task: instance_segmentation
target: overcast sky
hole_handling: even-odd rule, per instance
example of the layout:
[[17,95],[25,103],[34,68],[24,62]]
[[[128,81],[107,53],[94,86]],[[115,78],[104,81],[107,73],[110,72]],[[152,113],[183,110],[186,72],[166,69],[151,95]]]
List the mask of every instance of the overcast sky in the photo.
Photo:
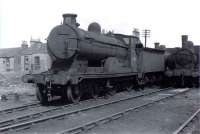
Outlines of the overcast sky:
[[[78,14],[78,22],[83,29],[87,29],[88,24],[95,21],[99,23],[103,29],[112,30],[117,33],[131,34],[134,27],[142,30],[146,28],[151,30],[151,37],[148,41],[148,46],[152,47],[154,42],[159,42],[169,47],[180,46],[181,42],[181,35],[185,34],[189,35],[189,40],[192,40],[196,44],[200,45],[200,4],[199,0],[0,0],[0,48],[16,47],[20,46],[22,40],[30,41],[31,36],[34,38],[40,38],[44,41],[51,29],[56,25],[60,24],[62,20],[62,13],[74,13]],[[140,39],[144,42],[143,38]]]

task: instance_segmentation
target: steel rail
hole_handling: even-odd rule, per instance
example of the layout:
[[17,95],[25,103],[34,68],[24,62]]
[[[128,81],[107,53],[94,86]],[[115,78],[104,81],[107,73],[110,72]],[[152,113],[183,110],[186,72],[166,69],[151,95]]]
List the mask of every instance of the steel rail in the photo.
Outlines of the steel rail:
[[[49,113],[49,112],[63,109],[73,105],[77,105],[75,104],[70,104],[62,106],[59,107],[53,108],[46,110],[41,111],[43,112],[39,111],[41,112],[36,112],[31,114],[27,114],[22,116],[18,116],[17,118],[13,118],[1,121],[0,122],[0,128],[15,124],[18,122],[21,122],[29,120],[32,118],[35,119],[35,118],[39,118],[39,117],[44,115],[45,113]],[[96,100],[94,99],[90,99],[88,100],[79,102],[81,103],[88,102],[86,101]],[[97,98],[99,99],[102,97]]]
[[184,129],[185,128],[187,127],[190,122],[192,122],[193,119],[198,116],[199,113],[200,115],[200,107],[193,115],[180,126],[173,134],[180,134]]
[[61,106],[53,108],[49,108],[49,109],[38,112],[35,112],[33,113],[20,116],[19,116],[16,118],[9,119],[1,121],[0,122],[0,128],[15,124],[17,124],[19,122],[25,122],[25,121],[33,119],[38,118],[41,116],[44,116],[45,112],[46,114],[52,112],[52,111],[61,110],[65,108],[66,108],[70,107],[74,105],[74,106],[80,104],[85,103],[83,102],[88,102],[92,100],[97,100],[95,99],[91,99],[83,101],[82,101],[79,103],[73,104],[75,103],[64,105],[65,106]]
[[[147,93],[140,95],[133,96],[123,99],[115,100],[110,102],[104,103],[97,105],[91,106],[84,108],[75,110],[68,112],[62,113],[55,115],[50,116],[38,119],[36,119],[26,122],[18,124],[16,124],[0,128],[0,132],[7,131],[10,129],[16,129],[21,127],[25,127],[26,129],[26,125],[28,127],[30,125],[45,121],[47,120],[59,118],[65,116],[70,115],[84,111],[90,110],[91,109],[98,108],[103,106],[112,104],[117,103],[123,101],[125,101],[138,98],[141,97],[154,94],[160,92],[164,91],[168,89],[171,89],[169,88],[165,88],[163,89],[162,89],[150,92],[151,93]],[[43,114],[41,113],[35,113],[41,115]]]
[[0,111],[0,115],[3,114],[7,113],[11,113],[15,111],[20,111],[27,108],[28,107],[40,105],[40,103],[39,102],[35,102],[33,103],[29,103],[21,106],[9,108],[8,109],[4,109]]
[[176,96],[187,92],[190,90],[188,88],[187,90],[171,95],[164,97],[161,98],[152,102],[149,102],[139,106],[134,107],[124,110],[124,111],[113,114],[110,115],[93,121],[91,121],[87,123],[77,126],[76,127],[64,130],[57,133],[55,134],[78,134],[84,131],[90,130],[95,127],[99,125],[107,123],[113,120],[117,120],[118,119],[124,115],[126,115],[126,113],[130,113],[129,112],[141,109],[153,104],[157,103]]

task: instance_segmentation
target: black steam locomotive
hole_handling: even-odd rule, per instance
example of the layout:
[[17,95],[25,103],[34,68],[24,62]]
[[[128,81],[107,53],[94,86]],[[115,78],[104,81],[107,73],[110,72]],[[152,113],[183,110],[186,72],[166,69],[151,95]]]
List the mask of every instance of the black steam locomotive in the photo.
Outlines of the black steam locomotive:
[[190,87],[194,86],[198,87],[199,85],[199,46],[194,46],[192,42],[190,41],[188,41],[188,37],[187,35],[183,35],[182,38],[182,48],[172,48],[167,50],[166,53],[168,53],[168,55],[166,59],[166,66],[165,64],[166,70],[165,75],[168,80],[165,80],[172,85],[178,87],[183,87],[187,86]]
[[50,71],[32,75],[34,77],[33,81],[37,86],[36,94],[41,103],[46,103],[50,101],[53,96],[61,96],[64,101],[77,102],[85,95],[95,97],[99,95],[131,88],[134,86],[140,86],[157,81],[161,81],[164,71],[164,51],[150,48],[144,48],[139,39],[139,38],[131,35],[117,34],[112,33],[106,34],[101,33],[101,26],[97,23],[89,24],[88,31],[81,29],[76,21],[77,14],[63,14],[63,24],[57,26],[52,29],[47,40],[47,46],[48,52],[52,60],[52,65]]

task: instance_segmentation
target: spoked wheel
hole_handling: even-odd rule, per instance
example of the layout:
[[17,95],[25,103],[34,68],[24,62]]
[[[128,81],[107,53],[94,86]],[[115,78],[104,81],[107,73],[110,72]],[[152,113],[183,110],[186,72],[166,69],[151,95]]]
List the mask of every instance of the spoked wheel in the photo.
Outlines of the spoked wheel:
[[37,99],[41,102],[40,103],[44,105],[48,103],[48,99],[47,95],[45,91],[46,90],[42,88],[44,88],[44,86],[38,85],[36,87],[36,95]]
[[173,79],[169,80],[171,85],[173,86],[171,87],[177,88],[178,86],[177,87],[178,83],[177,85],[178,82],[176,77],[172,77],[172,78]]
[[91,95],[92,98],[97,99],[99,95],[98,92],[98,85],[94,85],[92,88]]
[[163,85],[163,77],[162,76],[158,76],[157,78],[158,80],[156,82],[157,85],[159,86]]
[[152,78],[152,83],[150,84],[155,85],[156,81],[156,76],[153,75]]
[[143,89],[144,89],[144,77],[140,78],[137,78],[137,82],[138,86],[140,89],[138,90]]
[[79,86],[77,86],[69,85],[67,88],[67,95],[68,101],[74,103],[78,103],[80,101],[81,97],[81,92],[79,88]]
[[144,83],[145,85],[149,85],[150,82],[148,81],[150,81],[147,75],[146,77],[145,75],[144,79]]
[[181,87],[185,87],[185,79],[184,75],[181,75],[181,83],[180,81]]
[[133,85],[130,85],[126,87],[126,91],[129,92],[133,89]]
[[111,97],[112,96],[116,94],[116,90],[113,88],[109,90],[108,93]]
[[173,80],[173,87],[178,88],[182,87],[183,82],[182,84],[182,78],[180,77],[175,77]]
[[119,83],[114,86],[116,92],[120,92],[121,86]]

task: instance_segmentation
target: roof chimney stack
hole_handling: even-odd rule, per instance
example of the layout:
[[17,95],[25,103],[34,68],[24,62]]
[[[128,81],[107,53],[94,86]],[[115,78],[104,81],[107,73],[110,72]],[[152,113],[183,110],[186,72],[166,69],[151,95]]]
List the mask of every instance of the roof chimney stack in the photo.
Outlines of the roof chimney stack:
[[135,28],[134,28],[133,33],[132,31],[133,36],[140,38],[140,34],[139,29]]
[[182,48],[185,48],[185,46],[187,43],[188,39],[188,35],[182,35]]
[[160,43],[159,42],[155,42],[154,44],[156,49],[160,49],[159,48]]
[[22,41],[21,48],[26,49],[24,48],[28,48],[28,44],[27,41]]

